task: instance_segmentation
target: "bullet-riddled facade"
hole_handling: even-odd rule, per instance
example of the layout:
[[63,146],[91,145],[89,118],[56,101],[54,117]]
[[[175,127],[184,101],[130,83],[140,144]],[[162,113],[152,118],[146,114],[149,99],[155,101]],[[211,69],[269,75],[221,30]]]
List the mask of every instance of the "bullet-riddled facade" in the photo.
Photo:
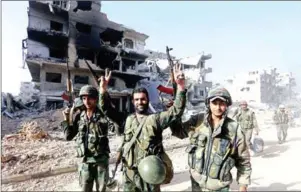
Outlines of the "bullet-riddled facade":
[[101,1],[29,1],[28,16],[28,37],[23,43],[23,49],[26,49],[26,62],[32,77],[32,81],[40,85],[40,103],[44,106],[48,106],[53,104],[62,105],[64,102],[62,95],[66,89],[67,70],[67,66],[66,62],[68,61],[71,74],[71,78],[75,91],[79,90],[82,85],[89,84],[96,85],[94,78],[88,69],[84,60],[85,58],[98,75],[102,74],[105,68],[110,68],[113,72],[109,87],[109,91],[112,96],[114,105],[121,110],[129,110],[130,106],[130,101],[129,96],[137,81],[146,77],[137,74],[137,66],[145,61],[147,57],[144,53],[145,42],[148,36],[144,34],[109,20],[106,14],[101,12]]

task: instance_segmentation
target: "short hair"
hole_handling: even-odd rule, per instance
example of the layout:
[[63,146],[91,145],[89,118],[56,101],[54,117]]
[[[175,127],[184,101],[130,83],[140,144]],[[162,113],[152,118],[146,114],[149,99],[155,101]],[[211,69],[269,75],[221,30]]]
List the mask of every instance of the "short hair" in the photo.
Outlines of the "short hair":
[[149,97],[147,89],[143,87],[137,87],[139,88],[135,88],[133,91],[131,97],[132,95],[132,99],[135,97],[133,97],[135,93],[144,93],[146,96],[149,102]]

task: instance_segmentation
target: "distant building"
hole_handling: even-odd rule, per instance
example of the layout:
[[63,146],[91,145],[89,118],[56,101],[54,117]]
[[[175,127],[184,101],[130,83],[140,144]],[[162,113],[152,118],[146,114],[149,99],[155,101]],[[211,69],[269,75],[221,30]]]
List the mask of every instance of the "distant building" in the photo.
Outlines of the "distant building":
[[242,100],[246,100],[249,102],[264,103],[272,105],[276,105],[283,102],[291,96],[294,79],[290,76],[285,75],[281,75],[278,73],[276,68],[269,68],[271,69],[253,71],[237,74],[233,76],[226,79],[223,84],[230,92],[234,102],[238,102]]

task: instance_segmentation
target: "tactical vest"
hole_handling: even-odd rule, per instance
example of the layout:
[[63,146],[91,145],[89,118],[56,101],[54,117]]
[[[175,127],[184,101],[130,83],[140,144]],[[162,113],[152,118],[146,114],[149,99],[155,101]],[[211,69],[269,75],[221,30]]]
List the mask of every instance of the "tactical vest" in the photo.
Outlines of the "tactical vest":
[[[232,181],[232,176],[230,172],[235,164],[235,160],[233,157],[235,150],[236,141],[238,124],[232,120],[230,120],[227,118],[223,124],[221,128],[221,133],[213,137],[210,133],[209,129],[211,129],[207,122],[202,123],[190,137],[190,145],[185,149],[188,154],[188,166],[199,174],[210,178],[215,180],[226,181]],[[207,180],[201,181],[205,183]]]
[[[173,169],[172,162],[168,156],[164,151],[162,141],[163,139],[161,130],[155,130],[151,124],[147,123],[148,120],[146,119],[144,126],[141,131],[141,133],[137,136],[136,141],[133,145],[129,151],[125,156],[126,167],[130,169],[136,169],[142,159],[149,155],[157,155],[164,163],[166,167],[166,179],[163,184],[169,183],[173,177]],[[129,144],[129,142],[132,138],[139,124],[136,116],[132,114],[126,119],[124,135],[124,147]],[[150,115],[144,118],[155,118]]]
[[90,123],[86,118],[86,116],[85,111],[82,111],[80,115],[80,119],[78,123],[78,133],[76,142],[77,144],[77,157],[98,157],[102,155],[108,155],[110,153],[108,135],[108,122],[101,113],[100,111],[96,111],[90,121]]
[[288,114],[285,112],[277,111],[275,115],[274,120],[277,122],[275,123],[283,124],[287,124],[289,120],[288,118]]
[[237,118],[238,122],[240,125],[242,129],[252,129],[253,127],[253,110],[252,112],[249,108],[247,111],[242,111],[242,110],[237,114]]

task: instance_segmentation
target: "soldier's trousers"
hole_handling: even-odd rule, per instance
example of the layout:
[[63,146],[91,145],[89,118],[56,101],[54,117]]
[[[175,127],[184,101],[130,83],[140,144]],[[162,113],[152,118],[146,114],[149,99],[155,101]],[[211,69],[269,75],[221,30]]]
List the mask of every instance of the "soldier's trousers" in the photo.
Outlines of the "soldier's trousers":
[[285,141],[287,136],[288,124],[278,124],[277,127],[277,133],[278,141]]
[[252,144],[251,141],[252,137],[253,129],[242,129],[243,134],[244,132],[246,142],[248,147],[249,147],[249,149],[253,150]]
[[79,165],[79,182],[83,192],[92,192],[93,190],[93,186],[95,180],[96,187],[96,191],[106,191],[106,185],[108,181],[109,175],[109,171],[108,165],[104,165],[103,163],[83,163]]
[[125,168],[124,172],[123,173],[123,191],[140,192],[160,192],[160,185],[152,185],[145,182],[140,178],[137,172],[131,171],[127,171],[129,170]]
[[190,176],[191,182],[192,187],[190,188],[192,188],[191,191],[196,192],[208,191],[212,191],[213,192],[213,191],[218,192],[229,192],[229,187],[226,187],[219,190],[210,190],[201,188],[197,182],[196,182],[192,176]]

